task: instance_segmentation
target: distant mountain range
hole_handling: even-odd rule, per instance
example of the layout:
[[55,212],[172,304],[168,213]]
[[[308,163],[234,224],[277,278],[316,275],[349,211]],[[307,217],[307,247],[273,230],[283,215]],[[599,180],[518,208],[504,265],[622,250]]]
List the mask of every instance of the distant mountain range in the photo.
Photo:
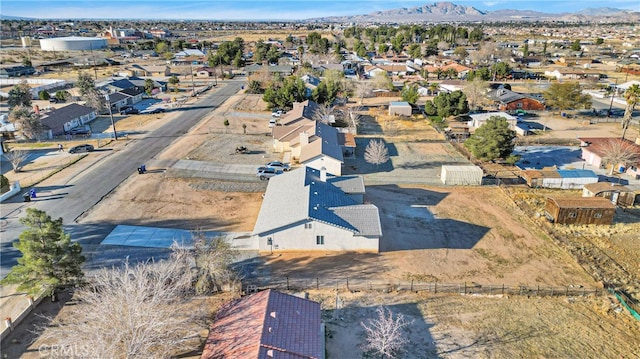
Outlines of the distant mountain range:
[[640,12],[606,7],[602,8],[589,8],[576,13],[564,13],[556,14],[539,12],[528,10],[507,9],[494,11],[483,11],[470,6],[459,5],[449,2],[438,2],[433,4],[409,8],[400,8],[360,15],[344,16],[335,16],[309,19],[305,22],[326,22],[347,23],[351,22],[364,23],[408,23],[431,22],[464,22],[487,21],[597,21],[611,21],[636,22],[640,21]]

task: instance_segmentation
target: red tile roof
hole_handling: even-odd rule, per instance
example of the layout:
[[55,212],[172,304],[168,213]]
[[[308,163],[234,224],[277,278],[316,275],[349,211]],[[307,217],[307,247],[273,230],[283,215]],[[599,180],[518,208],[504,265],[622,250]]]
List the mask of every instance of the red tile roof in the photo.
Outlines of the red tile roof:
[[[640,159],[640,145],[633,142],[625,139],[609,137],[593,137],[591,138],[581,137],[577,139],[587,145],[582,148],[597,155],[601,158],[605,156],[611,147],[611,142],[620,142],[623,148],[627,148],[635,152]],[[637,160],[636,163],[640,163],[640,160]]]
[[321,330],[320,307],[319,303],[271,290],[266,290],[230,303],[220,309],[212,326],[201,359],[228,359],[277,358],[290,359],[311,358],[320,358],[324,350]]

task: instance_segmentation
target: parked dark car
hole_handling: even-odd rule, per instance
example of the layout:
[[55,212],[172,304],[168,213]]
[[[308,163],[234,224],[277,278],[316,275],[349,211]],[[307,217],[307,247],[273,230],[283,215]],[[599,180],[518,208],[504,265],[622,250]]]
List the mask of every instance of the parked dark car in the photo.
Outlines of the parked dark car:
[[68,131],[69,134],[74,135],[80,135],[91,134],[91,133],[90,129],[86,128],[73,128]]
[[163,108],[155,108],[148,112],[152,114],[164,113],[165,111],[165,109]]
[[122,115],[139,114],[140,112],[138,109],[131,107],[125,109],[120,111],[121,116]]
[[69,149],[69,153],[78,153],[91,152],[94,150],[94,146],[89,144],[81,144],[83,145],[78,145],[73,147]]

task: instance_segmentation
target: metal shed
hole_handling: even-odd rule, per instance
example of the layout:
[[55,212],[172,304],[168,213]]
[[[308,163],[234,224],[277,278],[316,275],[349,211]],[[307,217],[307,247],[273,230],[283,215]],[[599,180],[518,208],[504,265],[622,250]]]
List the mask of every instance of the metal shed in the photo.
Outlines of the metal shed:
[[440,180],[446,185],[482,185],[483,171],[480,167],[476,166],[442,166]]
[[586,197],[556,198],[548,197],[545,208],[545,216],[554,223],[563,224],[575,224],[579,225],[594,224],[612,224],[615,213],[615,206],[608,199],[597,197]]
[[590,170],[526,170],[521,172],[521,176],[526,180],[528,185],[534,188],[538,187],[562,189],[581,189],[585,184],[598,183],[598,175],[594,172]]
[[412,112],[412,108],[410,104],[407,102],[398,101],[396,102],[391,102],[389,106],[389,116],[393,116],[397,115],[402,116],[411,116]]

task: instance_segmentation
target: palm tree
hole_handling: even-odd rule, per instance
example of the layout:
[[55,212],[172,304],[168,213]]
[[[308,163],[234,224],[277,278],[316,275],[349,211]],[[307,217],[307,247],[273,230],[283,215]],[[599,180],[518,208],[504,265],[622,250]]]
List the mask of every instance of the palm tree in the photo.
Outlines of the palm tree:
[[631,121],[632,115],[636,104],[637,104],[640,97],[640,87],[638,84],[634,84],[626,90],[624,96],[626,100],[627,104],[622,122],[623,126],[622,139],[624,139],[626,132]]

